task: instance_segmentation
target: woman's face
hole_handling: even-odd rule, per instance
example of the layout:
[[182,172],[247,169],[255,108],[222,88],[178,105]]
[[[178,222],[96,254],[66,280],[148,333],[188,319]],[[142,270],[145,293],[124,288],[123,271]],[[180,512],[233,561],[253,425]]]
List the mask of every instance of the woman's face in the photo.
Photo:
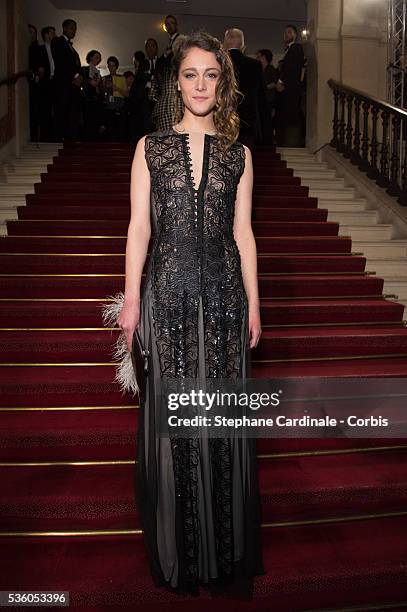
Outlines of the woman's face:
[[92,64],[95,66],[97,66],[101,61],[101,57],[99,53],[97,53],[92,56],[91,63]]
[[181,63],[178,76],[178,88],[180,89],[185,107],[189,109],[193,114],[200,116],[204,116],[210,113],[214,108],[216,101],[216,86],[221,74],[221,68],[214,53],[194,47],[190,49]]
[[110,61],[107,65],[108,67],[108,69],[111,75],[115,75],[117,70],[116,64],[115,63]]

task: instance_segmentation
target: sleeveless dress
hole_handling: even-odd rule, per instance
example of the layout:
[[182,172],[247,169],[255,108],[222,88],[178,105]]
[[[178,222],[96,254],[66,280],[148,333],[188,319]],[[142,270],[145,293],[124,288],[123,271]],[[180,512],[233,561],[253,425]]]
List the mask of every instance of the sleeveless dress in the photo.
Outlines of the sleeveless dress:
[[260,510],[255,440],[235,437],[224,438],[196,437],[189,438],[159,437],[160,383],[164,378],[185,378],[205,381],[210,378],[245,378],[250,376],[250,356],[248,332],[248,303],[243,284],[239,251],[233,235],[234,207],[237,187],[245,165],[245,151],[241,142],[235,142],[227,152],[222,150],[216,137],[205,133],[201,178],[198,190],[194,186],[189,135],[169,128],[148,134],[145,138],[145,156],[151,179],[151,201],[152,245],[141,294],[139,332],[144,345],[150,352],[150,368],[144,400],[140,401],[135,482],[138,510],[151,572],[156,586],[166,586],[172,590],[198,595],[200,586],[221,587],[223,593],[237,588],[244,598],[251,597],[254,575],[264,573],[261,550]]

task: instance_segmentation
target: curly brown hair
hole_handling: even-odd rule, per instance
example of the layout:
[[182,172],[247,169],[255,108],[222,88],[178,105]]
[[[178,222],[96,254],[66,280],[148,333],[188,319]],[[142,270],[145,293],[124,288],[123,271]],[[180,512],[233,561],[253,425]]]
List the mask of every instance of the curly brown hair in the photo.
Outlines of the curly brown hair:
[[[222,148],[227,149],[237,140],[240,128],[240,120],[236,110],[241,93],[238,89],[233,64],[228,51],[223,48],[219,40],[204,30],[199,30],[188,35],[178,35],[173,48],[172,67],[172,76],[174,84],[174,90],[173,95],[177,97],[181,95],[176,86],[181,63],[190,49],[196,47],[200,49],[214,53],[221,70],[220,76],[215,89],[216,101],[213,113],[213,118],[217,136]],[[174,99],[174,110],[173,123],[177,123],[181,121],[183,113]]]

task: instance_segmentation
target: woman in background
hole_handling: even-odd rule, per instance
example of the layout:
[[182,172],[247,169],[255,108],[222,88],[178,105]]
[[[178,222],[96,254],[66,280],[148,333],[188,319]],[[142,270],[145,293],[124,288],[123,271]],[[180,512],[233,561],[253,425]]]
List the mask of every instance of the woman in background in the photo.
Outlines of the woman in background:
[[96,50],[92,50],[87,53],[86,58],[87,66],[82,67],[83,83],[83,98],[84,130],[84,139],[88,141],[98,141],[103,130],[102,127],[104,123],[103,100],[103,86],[101,74],[97,67],[100,63],[102,58],[100,52]]
[[125,142],[126,138],[126,124],[125,101],[129,94],[126,79],[124,75],[118,74],[119,62],[116,56],[110,56],[107,61],[107,66],[110,73],[102,78],[105,91],[105,102],[107,114],[107,136],[109,141]]

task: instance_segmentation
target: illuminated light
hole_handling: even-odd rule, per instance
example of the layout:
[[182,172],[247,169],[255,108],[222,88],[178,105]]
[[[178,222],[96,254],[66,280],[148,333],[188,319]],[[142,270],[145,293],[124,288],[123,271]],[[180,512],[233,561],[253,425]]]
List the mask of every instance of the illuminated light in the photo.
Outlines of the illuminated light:
[[163,31],[167,33],[168,33],[167,30],[165,23],[164,21],[161,26]]

